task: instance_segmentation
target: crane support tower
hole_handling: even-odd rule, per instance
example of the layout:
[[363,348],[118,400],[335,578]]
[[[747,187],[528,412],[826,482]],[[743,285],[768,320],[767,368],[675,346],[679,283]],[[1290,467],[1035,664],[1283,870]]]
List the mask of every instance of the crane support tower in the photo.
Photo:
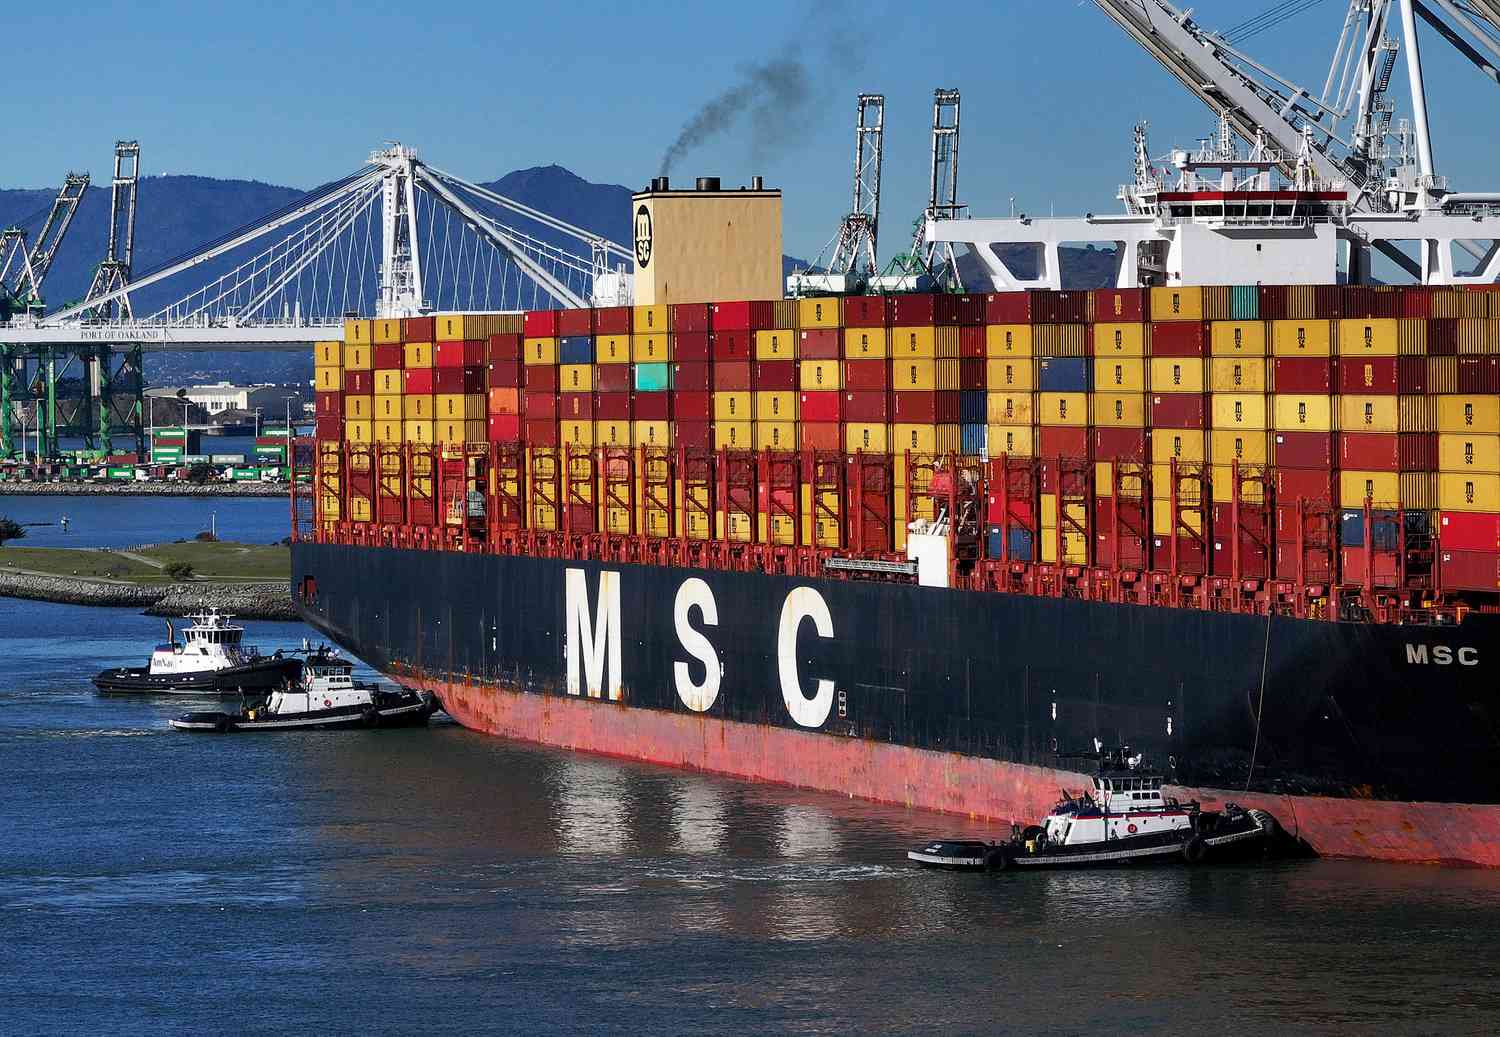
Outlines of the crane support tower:
[[962,219],[967,209],[958,202],[958,175],[960,116],[960,92],[956,89],[939,88],[934,91],[928,204],[922,221],[917,224],[912,251],[922,269],[937,283],[945,287],[957,287],[959,283],[956,260],[951,243],[930,240],[925,233],[928,221]]
[[884,96],[879,94],[859,94],[858,99],[855,140],[852,208],[843,220],[829,271],[835,275],[845,275],[862,282],[877,269],[878,227],[883,144]]
[[[128,294],[114,294],[130,283],[136,215],[140,147],[137,141],[116,141],[111,192],[111,214],[105,256],[97,268],[85,301],[100,300],[89,312],[91,319],[109,322],[133,317]],[[107,455],[113,451],[112,432],[117,423],[133,433],[137,456],[145,456],[146,446],[143,418],[144,377],[142,352],[138,346],[129,348],[117,362],[113,344],[99,344],[86,359],[88,382],[89,409],[94,417],[93,427],[83,429],[87,446],[97,446]],[[49,415],[48,427],[54,429],[51,451],[56,454],[56,411]],[[127,402],[116,400],[116,394],[122,392]]]

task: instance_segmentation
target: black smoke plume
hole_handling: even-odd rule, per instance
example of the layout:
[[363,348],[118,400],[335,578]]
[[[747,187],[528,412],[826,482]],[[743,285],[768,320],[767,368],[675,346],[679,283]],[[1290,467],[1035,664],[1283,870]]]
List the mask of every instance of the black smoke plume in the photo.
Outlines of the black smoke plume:
[[799,57],[781,58],[748,68],[739,82],[707,101],[686,123],[676,138],[663,154],[660,165],[660,175],[667,175],[674,164],[699,145],[729,129],[747,114],[751,120],[751,157],[765,156],[790,136],[796,125],[795,115],[807,102],[811,93],[810,75]]

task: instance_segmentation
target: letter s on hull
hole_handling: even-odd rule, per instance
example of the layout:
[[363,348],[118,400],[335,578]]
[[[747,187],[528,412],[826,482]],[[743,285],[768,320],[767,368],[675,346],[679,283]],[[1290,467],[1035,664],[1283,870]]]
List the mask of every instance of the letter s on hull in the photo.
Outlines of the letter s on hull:
[[791,716],[798,725],[809,728],[820,728],[826,720],[833,704],[835,687],[834,680],[818,679],[814,696],[810,699],[803,694],[797,663],[797,641],[800,627],[804,619],[812,619],[819,637],[827,639],[834,636],[832,618],[825,601],[818,591],[810,587],[796,587],[788,594],[780,614],[777,648],[780,681],[784,699]]
[[678,639],[684,649],[703,664],[705,671],[703,683],[693,684],[688,664],[677,660],[673,665],[674,686],[681,700],[690,710],[704,712],[713,706],[719,693],[722,671],[714,645],[703,633],[690,625],[690,613],[694,606],[698,607],[704,626],[718,626],[716,603],[710,587],[701,578],[693,577],[683,582],[675,596],[674,621]]

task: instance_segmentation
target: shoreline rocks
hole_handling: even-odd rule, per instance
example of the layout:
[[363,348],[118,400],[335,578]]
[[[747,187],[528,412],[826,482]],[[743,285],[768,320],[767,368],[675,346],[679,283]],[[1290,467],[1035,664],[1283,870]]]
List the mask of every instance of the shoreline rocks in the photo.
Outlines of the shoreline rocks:
[[235,482],[198,484],[186,483],[154,483],[0,482],[0,496],[114,496],[179,497],[228,497],[285,498],[290,494],[286,483]]
[[193,582],[147,585],[0,571],[0,596],[57,603],[90,606],[139,608],[149,615],[179,617],[204,607],[215,607],[247,619],[276,620],[294,620],[298,617],[290,595],[289,585],[281,582],[242,583]]

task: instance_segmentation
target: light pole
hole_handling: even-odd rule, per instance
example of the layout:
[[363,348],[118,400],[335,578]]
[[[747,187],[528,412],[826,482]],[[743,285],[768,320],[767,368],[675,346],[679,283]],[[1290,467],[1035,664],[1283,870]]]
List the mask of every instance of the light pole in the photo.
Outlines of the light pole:
[[255,417],[254,422],[255,437],[258,439],[260,436],[260,419],[262,407],[255,407],[254,410]]

